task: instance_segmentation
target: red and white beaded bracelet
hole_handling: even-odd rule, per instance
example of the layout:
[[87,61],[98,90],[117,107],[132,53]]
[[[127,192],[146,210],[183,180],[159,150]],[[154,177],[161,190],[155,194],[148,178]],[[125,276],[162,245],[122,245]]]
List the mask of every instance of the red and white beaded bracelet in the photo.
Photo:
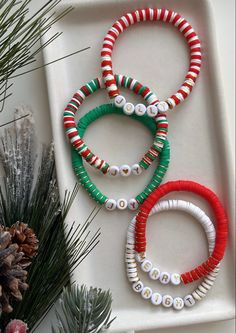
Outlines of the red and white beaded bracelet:
[[146,252],[146,223],[151,210],[156,203],[164,196],[172,192],[179,191],[187,191],[199,195],[209,203],[214,213],[216,222],[216,241],[214,250],[207,260],[197,267],[188,272],[181,274],[181,278],[184,284],[190,283],[203,277],[210,273],[220,262],[223,258],[227,242],[228,224],[226,213],[220,201],[214,192],[204,186],[192,181],[183,181],[179,180],[177,181],[171,181],[162,185],[150,194],[143,204],[141,206],[136,218],[136,223],[135,250],[141,254]]
[[[137,258],[137,254],[135,250],[135,233],[136,217],[129,224],[127,232],[127,238],[125,256],[127,278],[132,284],[132,288],[136,293],[140,293],[143,298],[147,300],[150,300],[153,305],[157,306],[161,304],[167,308],[173,307],[176,310],[180,310],[186,307],[191,307],[195,305],[196,301],[199,301],[207,295],[208,291],[212,288],[219,271],[219,265],[211,272],[207,275],[199,286],[192,293],[182,297],[179,296],[174,298],[170,294],[161,295],[160,292],[153,292],[152,288],[144,285],[139,276],[137,269],[137,261],[140,262],[140,257]],[[171,200],[167,201],[163,201],[158,204],[152,209],[151,214],[163,211],[164,210],[174,209],[183,210],[194,216],[202,225],[207,235],[208,240],[209,254],[211,255],[215,245],[215,229],[213,224],[209,217],[198,207],[191,203],[180,200]],[[156,280],[160,279],[163,284],[165,284],[161,274],[157,268],[151,266],[150,262],[143,260],[141,266],[143,271],[148,272],[151,279]],[[174,285],[178,285],[180,281],[178,274],[175,273],[171,275],[171,280]],[[164,273],[163,275],[169,273]]]
[[[102,88],[105,88],[102,79],[97,78],[92,80],[78,90],[67,105],[64,111],[64,118],[63,116],[65,132],[74,148],[90,165],[98,169],[104,174],[108,174],[113,177],[120,175],[124,176],[128,176],[132,174],[136,175],[140,175],[145,168],[146,170],[159,155],[163,148],[167,136],[168,128],[168,122],[165,114],[159,114],[154,117],[156,124],[156,134],[152,145],[139,162],[131,166],[125,164],[119,167],[114,165],[109,165],[109,163],[99,157],[91,151],[79,135],[76,125],[75,119],[75,115],[86,98],[93,93]],[[143,97],[143,98],[149,105],[157,100],[156,96],[151,90],[134,79],[130,77],[122,75],[116,75],[116,81],[119,86],[126,88]]]
[[[101,64],[103,77],[110,98],[113,99],[116,106],[123,108],[124,112],[130,114],[133,112],[140,116],[146,113],[150,116],[157,114],[157,112],[166,112],[169,108],[172,109],[186,99],[194,86],[201,67],[201,46],[200,41],[196,33],[190,24],[179,14],[171,10],[152,8],[147,8],[145,9],[139,9],[123,16],[113,24],[113,25],[108,31],[104,39],[101,54]],[[182,85],[179,90],[165,101],[155,101],[147,108],[142,104],[132,105],[132,103],[126,102],[126,98],[121,95],[115,80],[113,72],[112,57],[112,53],[114,45],[119,35],[130,26],[139,22],[143,22],[145,21],[161,21],[170,23],[178,29],[184,36],[188,44],[190,51],[190,63],[188,71],[183,84]]]

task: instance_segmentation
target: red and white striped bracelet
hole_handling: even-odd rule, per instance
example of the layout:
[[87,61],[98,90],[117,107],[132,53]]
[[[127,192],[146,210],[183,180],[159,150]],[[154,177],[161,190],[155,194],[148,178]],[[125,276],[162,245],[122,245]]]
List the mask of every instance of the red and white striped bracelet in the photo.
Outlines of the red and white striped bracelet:
[[[179,14],[171,10],[151,8],[144,9],[139,9],[123,16],[113,24],[113,25],[108,31],[104,39],[101,54],[101,61],[102,73],[107,90],[110,98],[113,99],[116,106],[123,108],[124,112],[130,114],[134,112],[140,116],[146,113],[150,116],[156,115],[158,111],[161,112],[165,112],[169,109],[172,109],[186,99],[194,86],[201,67],[201,43],[196,33],[190,24]],[[188,71],[183,84],[177,92],[164,101],[156,101],[147,109],[142,103],[135,106],[130,103],[121,95],[113,73],[112,58],[112,53],[114,45],[119,35],[130,26],[136,23],[146,21],[161,21],[170,23],[178,29],[184,36],[188,44],[190,51],[190,63]]]

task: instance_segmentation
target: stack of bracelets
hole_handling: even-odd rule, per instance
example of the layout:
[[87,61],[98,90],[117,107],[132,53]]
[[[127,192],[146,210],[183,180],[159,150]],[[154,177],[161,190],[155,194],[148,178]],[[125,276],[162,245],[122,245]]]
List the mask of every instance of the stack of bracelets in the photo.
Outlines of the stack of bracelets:
[[[102,44],[101,58],[102,78],[93,79],[76,91],[64,111],[64,128],[72,147],[72,165],[75,173],[83,187],[94,200],[105,207],[108,211],[129,209],[138,211],[137,215],[132,219],[128,227],[125,251],[125,261],[127,277],[134,291],[156,306],[161,304],[165,307],[180,310],[185,307],[190,308],[203,298],[212,287],[218,274],[220,263],[223,258],[227,241],[228,221],[224,209],[217,196],[209,189],[195,182],[183,180],[171,181],[163,185],[160,185],[167,171],[170,160],[170,147],[167,138],[168,128],[167,111],[172,110],[187,98],[193,89],[201,67],[201,46],[199,38],[190,24],[180,15],[172,10],[151,8],[137,10],[127,14],[118,19],[108,31]],[[189,68],[182,85],[178,91],[165,100],[160,100],[150,89],[131,77],[123,75],[117,75],[113,74],[112,54],[115,43],[119,35],[130,26],[143,21],[160,21],[170,23],[182,33],[186,40],[189,48],[190,58]],[[188,213],[200,222],[206,234],[208,242],[209,256],[207,260],[197,267],[185,273],[163,271],[146,257],[146,225],[149,215],[168,210],[178,210]],[[132,165],[124,164],[120,166],[113,165],[98,156],[88,147],[83,139],[87,127],[93,122],[103,116],[111,114],[129,116],[135,120],[143,123],[150,131],[153,137],[153,143],[149,149],[138,162]],[[158,158],[158,164],[151,179],[142,192],[130,199],[120,198],[109,198],[97,188],[91,180],[83,162],[85,161],[105,175],[112,177],[133,175],[138,176],[152,164]],[[182,297],[174,297],[154,291],[143,283],[139,276],[138,267],[152,279],[158,281],[163,285],[171,284],[177,286],[202,279],[198,287],[191,293]],[[76,123],[75,118],[76,113],[86,98],[101,88],[106,88],[112,103],[101,105],[90,111]],[[160,199],[170,193],[179,191],[191,192],[205,199],[213,210],[215,223],[198,207],[192,203],[180,199],[160,201]],[[143,97],[144,103],[133,104],[120,94],[119,87],[127,88]]]

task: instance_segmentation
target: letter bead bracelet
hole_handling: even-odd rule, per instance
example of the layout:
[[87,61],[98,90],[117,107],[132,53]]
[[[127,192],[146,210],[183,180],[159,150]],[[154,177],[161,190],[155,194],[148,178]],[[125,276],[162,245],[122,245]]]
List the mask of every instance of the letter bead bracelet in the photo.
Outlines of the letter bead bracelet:
[[[154,280],[158,280],[164,285],[171,281],[173,285],[179,285],[181,280],[179,274],[177,273],[170,274],[166,272],[161,272],[158,268],[154,267],[150,261],[145,259],[145,257],[141,258],[139,254],[135,251],[136,233],[136,217],[129,224],[127,232],[127,238],[125,255],[126,271],[127,277],[132,286],[132,288],[135,292],[140,294],[145,300],[150,300],[153,305],[158,306],[160,304],[167,308],[173,307],[176,310],[180,310],[186,307],[188,308],[194,306],[198,300],[199,301],[207,295],[208,291],[212,288],[219,271],[219,264],[204,278],[202,282],[192,293],[182,297],[179,296],[175,298],[168,294],[163,295],[159,292],[153,292],[152,288],[145,286],[143,282],[140,279],[137,268],[137,263],[141,263],[141,270],[149,274],[150,279]],[[206,233],[208,241],[209,252],[210,256],[215,246],[215,238],[216,232],[213,224],[209,217],[198,207],[191,203],[181,200],[170,200],[168,201],[162,201],[154,206],[151,211],[150,215],[164,211],[174,209],[183,211],[188,213],[195,217],[202,225]]]
[[[92,166],[98,169],[104,174],[108,174],[114,177],[118,175],[127,176],[131,174],[137,175],[141,174],[143,170],[148,168],[157,157],[162,150],[167,136],[168,128],[168,123],[165,115],[159,114],[155,116],[156,128],[156,133],[153,144],[148,151],[143,157],[140,162],[130,166],[125,164],[120,167],[114,165],[110,166],[110,164],[93,153],[91,149],[88,147],[80,136],[76,127],[75,119],[75,115],[85,98],[95,92],[99,89],[104,87],[101,79],[96,79],[92,80],[82,87],[75,93],[65,109],[64,114],[64,125],[65,131],[71,143],[77,152]],[[119,86],[129,89],[138,95],[142,96],[148,104],[154,103],[157,99],[155,95],[145,86],[144,86],[136,80],[126,76],[120,75],[115,75],[116,81]]]
[[[106,210],[112,211],[116,209],[123,210],[127,208],[131,210],[136,210],[141,203],[147,198],[150,193],[159,186],[168,168],[170,157],[170,150],[168,140],[165,140],[164,147],[159,156],[159,163],[150,182],[141,193],[134,198],[128,200],[123,198],[116,200],[108,197],[99,190],[91,180],[83,164],[83,160],[81,156],[77,154],[77,151],[72,146],[72,163],[74,171],[80,182],[94,200],[100,204],[105,206]],[[122,110],[110,104],[106,104],[92,110],[80,119],[77,129],[80,136],[82,139],[88,126],[97,119],[108,114],[114,114],[123,115]],[[155,135],[156,125],[154,120],[148,117],[138,117],[132,114],[132,118],[146,125],[153,135]]]
[[154,205],[163,197],[168,194],[177,191],[185,191],[194,193],[205,199],[210,205],[214,213],[216,224],[216,239],[215,246],[211,254],[205,262],[188,272],[180,274],[182,282],[185,284],[192,282],[206,276],[215,269],[223,258],[227,242],[228,220],[224,209],[220,201],[214,192],[200,184],[190,181],[172,181],[162,185],[151,193],[145,201],[140,207],[140,209],[136,217],[135,236],[135,249],[141,258],[145,257],[146,247],[146,225],[149,214]]
[[[171,10],[151,8],[147,8],[145,9],[139,9],[133,12],[127,14],[118,19],[108,31],[104,39],[101,54],[101,64],[103,77],[109,96],[114,102],[115,105],[123,109],[124,113],[130,115],[135,112],[139,116],[146,114],[151,117],[155,117],[160,112],[165,112],[169,109],[172,109],[186,99],[191,92],[193,87],[200,72],[201,64],[201,46],[200,41],[196,33],[190,24],[180,15]],[[112,54],[115,43],[120,34],[131,25],[146,21],[160,21],[170,23],[178,29],[184,36],[188,44],[190,51],[190,63],[188,71],[183,84],[177,92],[164,101],[155,100],[147,108],[142,104],[133,105],[132,103],[126,101],[125,97],[121,95],[113,73]]]

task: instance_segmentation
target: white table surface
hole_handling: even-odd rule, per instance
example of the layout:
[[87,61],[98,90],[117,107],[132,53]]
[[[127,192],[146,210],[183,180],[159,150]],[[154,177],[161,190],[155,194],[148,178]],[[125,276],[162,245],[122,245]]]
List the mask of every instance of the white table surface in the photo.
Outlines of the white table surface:
[[[229,116],[228,116],[231,135],[231,141],[232,149],[235,148],[235,103],[234,99],[235,93],[235,84],[234,80],[235,64],[235,28],[234,26],[235,0],[212,0],[216,25],[218,49],[225,97],[225,107]],[[34,117],[36,122],[37,134],[39,142],[49,142],[51,139],[51,128],[50,123],[48,99],[46,82],[44,70],[40,69],[32,73],[19,77],[14,80],[14,86],[12,90],[13,94],[6,103],[5,109],[0,116],[0,124],[12,120],[15,106],[24,105],[29,105],[32,109],[34,113]],[[167,329],[155,330],[155,332],[168,333],[218,333],[231,333],[235,332],[235,320],[229,320],[229,321],[182,327]],[[41,327],[39,332],[50,332],[50,316]],[[37,8],[41,3],[45,3],[45,0],[37,0]],[[42,57],[38,57],[37,65],[42,64]],[[36,9],[36,1],[32,1],[32,7]],[[71,52],[69,50],[65,50],[65,55]]]

